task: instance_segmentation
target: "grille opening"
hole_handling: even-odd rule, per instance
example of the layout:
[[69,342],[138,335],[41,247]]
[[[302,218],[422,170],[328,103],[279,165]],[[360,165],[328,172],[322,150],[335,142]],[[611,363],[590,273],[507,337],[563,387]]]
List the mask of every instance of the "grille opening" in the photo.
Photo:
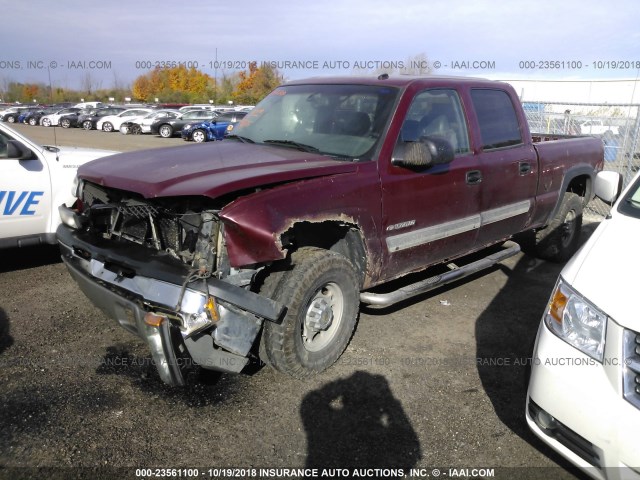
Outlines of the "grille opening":
[[213,273],[217,256],[217,238],[220,233],[219,223],[216,210],[205,208],[201,200],[175,199],[147,200],[125,192],[110,189],[87,183],[83,190],[82,201],[89,207],[86,212],[92,232],[109,240],[135,243],[170,255],[193,267],[203,268]]

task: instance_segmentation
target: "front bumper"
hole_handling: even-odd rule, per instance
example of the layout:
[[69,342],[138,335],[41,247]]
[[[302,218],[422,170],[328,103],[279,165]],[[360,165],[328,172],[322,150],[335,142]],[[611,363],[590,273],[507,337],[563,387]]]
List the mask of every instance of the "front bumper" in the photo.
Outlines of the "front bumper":
[[599,362],[585,355],[556,336],[542,322],[538,332],[527,399],[526,418],[530,428],[542,440],[592,477],[600,479],[640,479],[640,450],[638,446],[637,436],[640,429],[640,410],[624,399],[622,382],[625,366],[622,344],[624,329],[609,318],[607,330],[604,363]]
[[[285,308],[271,300],[215,278],[201,279],[194,283],[187,282],[188,267],[169,256],[135,244],[98,239],[62,224],[57,232],[62,258],[72,276],[86,296],[108,316],[116,320],[122,327],[144,339],[150,347],[156,367],[163,381],[170,385],[185,385],[184,375],[190,366],[196,364],[208,369],[237,373],[248,363],[248,354],[260,330],[263,319],[278,322]],[[212,298],[215,304],[216,318],[207,317],[207,304]],[[148,315],[153,315],[156,322],[147,322]]]

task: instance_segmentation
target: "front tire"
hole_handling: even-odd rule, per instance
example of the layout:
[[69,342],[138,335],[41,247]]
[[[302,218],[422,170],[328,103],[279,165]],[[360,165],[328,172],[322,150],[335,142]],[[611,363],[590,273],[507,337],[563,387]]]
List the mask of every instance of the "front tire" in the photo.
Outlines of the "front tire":
[[41,122],[42,126],[49,127],[51,126],[51,120],[47,118],[45,118],[41,120]]
[[82,124],[82,128],[85,130],[92,130],[93,128],[92,122],[89,120],[84,120]]
[[64,118],[60,120],[60,123],[61,127],[66,128],[70,128],[71,126],[71,122],[69,119],[65,118]]
[[193,141],[197,143],[201,143],[206,141],[207,140],[206,135],[204,131],[200,129],[196,129],[198,130],[193,131],[192,136]]
[[582,222],[583,204],[582,198],[575,193],[565,192],[562,202],[552,221],[543,229],[536,232],[535,243],[535,255],[543,259],[555,262],[563,262],[568,260],[577,250],[579,245]]
[[317,248],[305,247],[292,254],[292,269],[284,272],[277,272],[277,287],[267,278],[263,287],[268,295],[287,306],[287,312],[281,324],[265,321],[260,352],[267,357],[262,360],[278,370],[300,379],[310,377],[327,369],[342,355],[352,336],[357,322],[359,306],[359,284],[358,275],[352,263],[341,254]]
[[38,121],[37,120],[36,118],[32,117],[30,119],[29,117],[28,124],[31,126],[37,126]]
[[105,132],[112,132],[114,129],[113,124],[112,124],[109,122],[104,122],[102,126],[102,130]]

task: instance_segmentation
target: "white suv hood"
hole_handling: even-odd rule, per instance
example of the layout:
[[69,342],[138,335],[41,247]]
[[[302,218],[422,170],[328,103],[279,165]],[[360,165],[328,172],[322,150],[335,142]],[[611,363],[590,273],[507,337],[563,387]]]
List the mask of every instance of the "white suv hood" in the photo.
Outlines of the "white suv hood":
[[581,250],[568,262],[561,274],[575,289],[602,310],[617,323],[640,333],[640,279],[640,219],[626,216],[614,210],[612,218],[604,220]]

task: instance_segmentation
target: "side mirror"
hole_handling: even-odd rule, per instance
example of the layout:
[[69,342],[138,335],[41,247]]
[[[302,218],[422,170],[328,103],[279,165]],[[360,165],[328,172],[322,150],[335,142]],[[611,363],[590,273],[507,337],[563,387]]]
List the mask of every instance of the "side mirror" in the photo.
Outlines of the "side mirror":
[[23,160],[27,160],[31,159],[36,158],[33,152],[28,148],[21,143],[16,140],[7,140],[7,158],[14,159]]
[[438,164],[443,164],[451,162],[454,158],[454,154],[452,146],[449,142],[443,139],[422,137],[418,142],[399,142],[394,150],[391,162],[392,165],[414,169],[425,169]]
[[607,203],[613,204],[619,195],[622,189],[622,177],[619,173],[611,171],[601,171],[596,176],[594,184],[594,189],[595,195]]

